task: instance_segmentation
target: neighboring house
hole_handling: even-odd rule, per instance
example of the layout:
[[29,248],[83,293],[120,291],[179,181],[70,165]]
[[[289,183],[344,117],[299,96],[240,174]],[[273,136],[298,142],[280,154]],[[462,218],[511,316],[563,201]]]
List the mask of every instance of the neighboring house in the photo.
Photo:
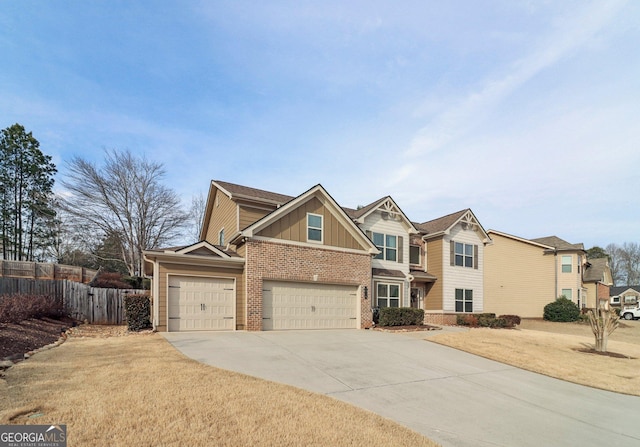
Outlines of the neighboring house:
[[490,229],[488,233],[493,242],[485,251],[485,311],[500,314],[515,314],[525,318],[542,318],[544,306],[563,295],[581,307],[586,307],[587,291],[583,284],[582,276],[586,262],[586,253],[582,244],[571,244],[555,236],[535,239],[527,239]]
[[391,197],[387,196],[356,210],[344,208],[347,213],[377,247],[380,253],[372,259],[372,283],[373,305],[379,307],[409,307],[411,303],[411,282],[413,278],[410,274],[410,238],[419,232]]
[[610,267],[607,258],[596,258],[594,259],[588,259],[584,269],[583,278],[583,285],[586,290],[585,306],[592,309],[598,307],[601,301],[609,302],[610,296],[610,288],[613,284],[612,275]]
[[484,298],[484,286],[485,250],[492,240],[469,208],[437,219],[415,225],[420,234],[411,238],[410,257],[412,280],[412,295],[417,306],[425,309],[425,322],[439,324],[456,324],[456,313],[479,313],[485,311]]
[[640,302],[640,286],[618,286],[610,288],[610,294],[611,296],[610,303],[615,306],[634,305]]
[[191,246],[145,252],[148,268],[152,272],[153,324],[159,331],[199,330],[243,330],[346,328],[366,328],[372,325],[370,286],[372,282],[372,258],[381,252],[320,184],[298,196],[293,197],[219,181],[211,182],[201,234],[202,241]]

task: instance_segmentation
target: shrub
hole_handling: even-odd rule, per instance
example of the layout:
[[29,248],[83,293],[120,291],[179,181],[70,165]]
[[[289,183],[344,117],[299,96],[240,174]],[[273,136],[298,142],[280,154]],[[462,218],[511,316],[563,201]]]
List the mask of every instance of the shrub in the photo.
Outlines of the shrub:
[[579,319],[580,310],[576,304],[564,296],[560,296],[557,300],[548,304],[544,308],[543,318],[545,320],[557,322],[573,322]]
[[419,325],[423,324],[424,320],[424,310],[420,309],[403,307],[401,308],[396,308],[384,307],[379,309],[379,322],[380,326],[396,326]]
[[90,285],[93,287],[103,288],[129,289],[133,288],[130,283],[126,282],[123,277],[121,273],[107,272],[100,272],[93,280]]
[[63,307],[62,300],[58,299],[53,296],[43,295],[11,294],[9,295],[0,295],[0,322],[9,323],[16,323],[31,318],[42,318],[46,317],[57,318],[63,315]]
[[521,318],[517,315],[500,315],[499,318],[504,319],[507,321],[507,327],[514,327],[520,324],[521,324]]
[[149,296],[145,295],[133,294],[125,297],[124,300],[124,308],[128,329],[131,331],[139,331],[143,329],[151,327],[150,316],[151,307]]
[[457,314],[457,324],[461,326],[476,327],[501,328],[511,328],[520,323],[520,317],[513,315],[504,315],[497,318],[494,313],[484,313],[480,314]]

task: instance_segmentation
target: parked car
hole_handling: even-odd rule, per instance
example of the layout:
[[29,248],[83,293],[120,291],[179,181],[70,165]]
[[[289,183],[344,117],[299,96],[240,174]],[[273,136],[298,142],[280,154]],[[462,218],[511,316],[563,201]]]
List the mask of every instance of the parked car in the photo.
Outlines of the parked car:
[[626,308],[622,309],[620,313],[621,318],[623,318],[626,320],[640,319],[640,305],[639,305],[635,307]]

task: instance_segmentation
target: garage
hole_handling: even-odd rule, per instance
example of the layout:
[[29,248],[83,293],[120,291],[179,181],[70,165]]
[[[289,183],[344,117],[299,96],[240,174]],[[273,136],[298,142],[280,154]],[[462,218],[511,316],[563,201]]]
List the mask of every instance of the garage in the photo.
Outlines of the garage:
[[358,327],[358,305],[357,286],[336,285],[309,283],[300,283],[269,281],[265,281],[263,285],[263,330],[310,329],[341,329]]
[[222,278],[170,275],[168,282],[168,331],[235,330],[235,280],[231,278]]

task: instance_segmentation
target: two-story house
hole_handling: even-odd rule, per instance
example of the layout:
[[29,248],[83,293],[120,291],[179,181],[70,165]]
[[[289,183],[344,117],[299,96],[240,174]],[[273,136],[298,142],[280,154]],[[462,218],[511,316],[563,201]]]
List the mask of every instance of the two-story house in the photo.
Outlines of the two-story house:
[[587,261],[583,244],[571,244],[555,236],[533,239],[527,239],[494,230],[487,231],[493,242],[485,251],[485,311],[500,314],[515,314],[525,318],[542,318],[545,305],[562,296],[572,300],[580,307],[585,307],[588,294],[583,282],[583,274]]
[[153,326],[160,331],[203,330],[259,330],[282,329],[362,328],[371,327],[371,258],[381,252],[320,184],[295,197],[288,196],[220,181],[213,181],[210,186],[201,235],[202,241],[192,246],[145,251],[148,270],[152,275]]
[[412,278],[410,274],[410,237],[419,233],[418,231],[392,198],[387,196],[356,210],[345,208],[345,210],[355,222],[365,233],[378,249],[379,253],[372,258],[372,281],[373,305],[379,307],[409,307],[411,302],[410,287]]
[[410,258],[412,281],[412,297],[417,306],[425,309],[425,322],[439,324],[456,324],[456,313],[479,313],[484,311],[484,247],[491,243],[491,239],[471,210],[466,209],[436,219],[415,225],[420,235],[411,237]]

